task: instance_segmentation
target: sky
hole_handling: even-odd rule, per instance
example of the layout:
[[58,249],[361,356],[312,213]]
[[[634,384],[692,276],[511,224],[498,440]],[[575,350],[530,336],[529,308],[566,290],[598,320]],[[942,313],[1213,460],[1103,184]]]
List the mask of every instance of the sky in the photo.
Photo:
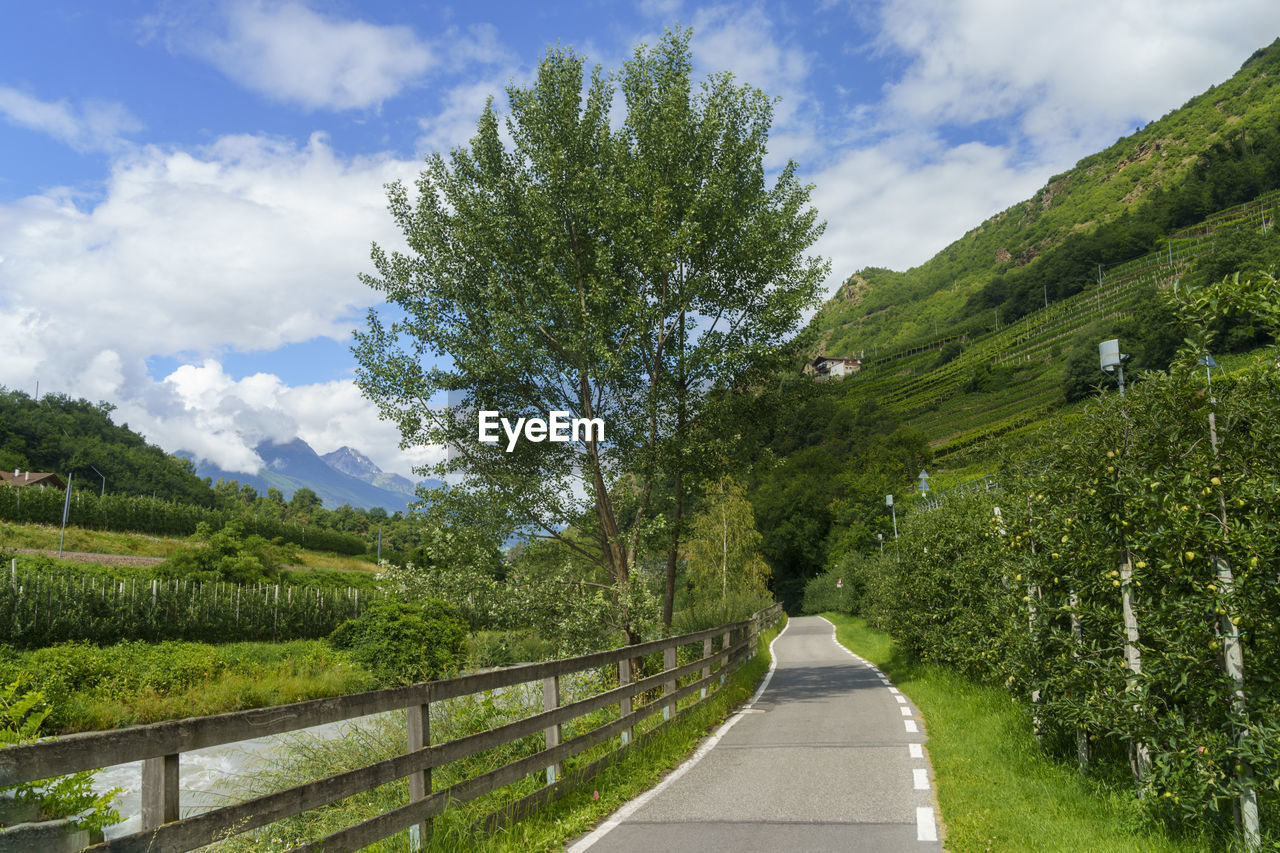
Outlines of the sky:
[[385,208],[385,183],[415,177],[426,154],[466,143],[489,94],[502,110],[506,86],[528,84],[548,47],[567,45],[609,71],[675,23],[690,27],[697,75],[726,71],[778,98],[766,166],[773,170],[794,159],[828,228],[815,250],[833,262],[828,291],[863,266],[906,268],[919,264],[987,217],[1033,194],[1050,177],[1232,75],[1252,52],[1280,36],[1280,4],[1270,0],[877,0],[805,3],[746,2],[424,3],[333,0],[120,0],[74,3],[7,3],[0,31],[0,386],[35,393],[58,392],[116,405],[114,416],[169,451],[186,450],[231,471],[256,471],[258,442],[301,437],[322,453],[350,444],[398,474],[435,459],[432,448],[400,448],[398,433],[355,388],[351,334],[378,299],[358,276],[372,271],[371,243],[397,249],[403,243]]

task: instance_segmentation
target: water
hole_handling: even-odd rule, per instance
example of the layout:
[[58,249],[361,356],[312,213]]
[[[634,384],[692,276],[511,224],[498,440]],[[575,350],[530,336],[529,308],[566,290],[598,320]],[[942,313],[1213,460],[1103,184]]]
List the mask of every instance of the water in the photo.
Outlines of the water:
[[[346,736],[364,722],[383,715],[320,725],[297,732],[273,735],[182,753],[179,765],[179,788],[180,816],[185,817],[243,800],[245,789],[261,769],[274,764],[290,740],[302,739],[331,740]],[[124,789],[115,799],[114,804],[124,821],[104,829],[107,840],[141,831],[141,761],[107,767],[98,772],[93,783],[94,792],[101,793],[116,787]]]

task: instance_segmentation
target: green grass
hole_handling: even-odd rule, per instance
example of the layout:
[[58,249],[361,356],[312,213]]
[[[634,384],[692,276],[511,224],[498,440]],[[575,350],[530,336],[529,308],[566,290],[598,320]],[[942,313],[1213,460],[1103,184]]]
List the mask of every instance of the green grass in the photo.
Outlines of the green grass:
[[[179,550],[191,546],[192,539],[176,537],[162,537],[139,533],[102,531],[68,525],[62,547],[64,551],[103,554],[167,558]],[[58,550],[62,530],[57,526],[30,523],[22,524],[0,520],[0,548]],[[352,556],[309,551],[292,546],[298,553],[302,566],[307,568],[348,570],[374,572],[377,568],[371,555]]]
[[281,704],[355,692],[377,686],[371,675],[320,640],[279,643],[236,643],[217,645],[190,642],[126,643],[104,647],[68,642],[29,652],[17,652],[0,647],[0,683],[18,683],[21,690],[40,689],[53,710],[46,724],[46,735],[90,731]]
[[1201,839],[1174,838],[1140,820],[1130,790],[1080,775],[1075,768],[1045,755],[1031,733],[1027,717],[1005,690],[975,683],[943,667],[912,665],[902,659],[888,635],[869,627],[863,619],[828,612],[824,616],[836,625],[839,642],[881,667],[922,712],[928,737],[928,752],[937,781],[937,796],[945,829],[945,848],[956,853],[995,851],[1041,851],[1192,853],[1220,849]]
[[[671,725],[661,726],[650,740],[634,744],[626,755],[572,793],[488,837],[472,834],[471,825],[490,811],[536,790],[542,783],[540,773],[471,803],[452,806],[433,822],[433,834],[422,850],[437,853],[444,851],[554,851],[586,833],[628,801],[647,790],[688,757],[703,739],[749,696],[769,667],[768,645],[782,625],[762,635],[757,656],[740,667],[707,701]],[[299,738],[269,778],[261,778],[249,795],[266,793],[403,753],[404,736],[403,718],[383,717],[360,734],[319,744]],[[224,851],[276,851],[358,822],[407,802],[407,781],[401,780],[347,800],[224,842],[217,849]],[[446,708],[432,705],[432,739],[448,740],[537,711],[539,697],[503,695],[463,697]],[[541,749],[541,736],[536,736],[432,772],[436,790]],[[616,739],[565,763],[566,775],[616,746]],[[404,832],[366,848],[372,851],[408,851],[408,835]],[[659,713],[637,728],[637,735],[653,728],[662,720]],[[609,712],[599,712],[584,727],[596,726],[608,721]]]

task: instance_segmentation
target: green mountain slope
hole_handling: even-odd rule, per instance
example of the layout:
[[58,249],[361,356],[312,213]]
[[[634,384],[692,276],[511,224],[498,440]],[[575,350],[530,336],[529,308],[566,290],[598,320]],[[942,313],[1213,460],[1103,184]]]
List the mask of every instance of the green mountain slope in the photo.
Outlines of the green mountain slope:
[[1280,42],[1252,54],[1236,75],[1104,150],[1083,159],[1072,170],[1053,177],[1035,196],[988,219],[920,266],[903,272],[868,267],[853,274],[813,319],[814,354],[847,355],[865,351],[870,355],[928,344],[941,338],[979,334],[1096,285],[1099,271],[1151,251],[1181,248],[1169,235],[1201,221],[1214,212],[1280,187]]

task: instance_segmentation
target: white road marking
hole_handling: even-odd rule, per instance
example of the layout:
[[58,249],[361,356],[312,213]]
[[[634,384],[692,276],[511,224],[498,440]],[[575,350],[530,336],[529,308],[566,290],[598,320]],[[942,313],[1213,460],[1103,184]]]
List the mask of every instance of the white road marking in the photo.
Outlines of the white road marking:
[[900,693],[899,689],[895,687],[890,687],[889,689],[891,693],[897,694]]
[[906,698],[900,694],[894,696],[895,700],[900,704],[906,704]]
[[908,707],[904,706],[899,709],[901,713],[904,717],[908,717],[912,715],[912,710]]
[[913,769],[914,787],[917,790],[926,790],[929,788],[928,769]]
[[917,733],[918,729],[917,724],[915,720],[908,719],[904,721],[905,731],[911,733]]
[[923,751],[922,744],[918,743],[912,743],[908,745],[909,747],[909,757],[918,759],[923,758]]
[[934,817],[933,809],[929,807],[917,807],[917,837],[918,841],[937,841],[937,832]]
[[568,853],[583,853],[662,791],[680,778],[701,760],[738,721],[742,719],[767,688],[775,671],[777,660],[773,647],[791,625],[789,619],[787,625],[771,642],[769,648],[771,660],[769,668],[757,690],[745,707],[726,722],[696,750],[692,756],[653,788],[623,806],[595,830],[568,848]]

